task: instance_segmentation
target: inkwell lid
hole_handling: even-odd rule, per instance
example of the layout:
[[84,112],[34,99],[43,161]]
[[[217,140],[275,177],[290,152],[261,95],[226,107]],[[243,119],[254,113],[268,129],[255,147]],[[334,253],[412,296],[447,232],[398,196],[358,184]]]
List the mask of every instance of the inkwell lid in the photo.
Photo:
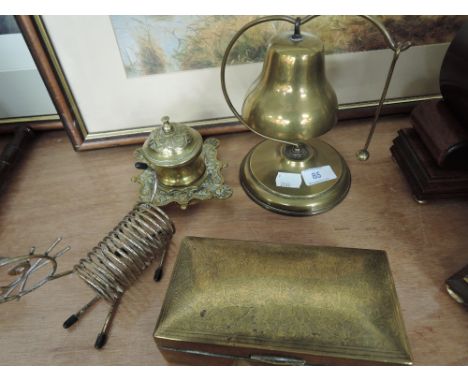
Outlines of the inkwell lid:
[[162,125],[152,131],[150,135],[143,145],[142,151],[143,155],[149,164],[154,166],[172,168],[182,166],[190,162],[197,157],[202,152],[203,141],[200,133],[184,124],[171,122],[169,121],[169,117],[165,116],[161,119]]

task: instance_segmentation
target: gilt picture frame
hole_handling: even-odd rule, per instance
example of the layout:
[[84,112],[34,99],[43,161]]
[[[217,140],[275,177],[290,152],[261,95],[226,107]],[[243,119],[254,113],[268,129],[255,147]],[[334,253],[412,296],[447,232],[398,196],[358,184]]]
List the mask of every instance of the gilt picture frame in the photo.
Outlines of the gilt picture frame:
[[[17,16],[18,23],[75,149],[81,150],[141,143],[164,115],[169,115],[172,120],[186,123],[200,130],[205,135],[246,130],[232,116],[223,98],[219,78],[219,68],[214,65],[160,73],[151,73],[130,78],[122,58],[122,45],[111,16]],[[337,92],[339,101],[339,118],[367,117],[372,115],[377,105],[392,54],[388,49],[374,49],[367,51],[354,51],[327,54],[326,59],[327,76]],[[439,98],[438,71],[449,42],[435,42],[412,47],[402,55],[397,65],[384,108],[384,113],[407,112],[417,103],[427,99]],[[229,67],[227,82],[234,103],[239,109],[246,91],[261,69],[261,62],[234,62]]]

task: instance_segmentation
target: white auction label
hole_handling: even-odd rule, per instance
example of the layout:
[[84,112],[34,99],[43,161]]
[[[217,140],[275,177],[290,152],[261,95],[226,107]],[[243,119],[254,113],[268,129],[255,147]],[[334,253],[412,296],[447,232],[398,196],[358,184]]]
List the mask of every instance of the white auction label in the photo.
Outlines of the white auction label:
[[296,173],[278,172],[276,179],[276,186],[279,187],[296,188],[300,188],[300,187],[302,183],[302,178],[300,173]]
[[331,180],[338,178],[337,177],[332,168],[328,165],[320,167],[306,169],[301,172],[303,178],[306,185],[309,186],[317,184]]

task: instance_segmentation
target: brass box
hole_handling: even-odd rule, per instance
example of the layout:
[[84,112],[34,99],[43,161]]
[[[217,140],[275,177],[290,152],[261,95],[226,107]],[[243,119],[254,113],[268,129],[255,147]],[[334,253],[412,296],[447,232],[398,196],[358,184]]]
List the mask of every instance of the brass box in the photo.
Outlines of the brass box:
[[222,364],[243,363],[307,365],[326,364],[331,365],[354,364],[411,364],[411,355],[386,254],[382,251],[331,247],[319,247],[299,245],[284,245],[256,242],[188,237],[183,240],[154,334],[155,341],[168,362],[183,364]]

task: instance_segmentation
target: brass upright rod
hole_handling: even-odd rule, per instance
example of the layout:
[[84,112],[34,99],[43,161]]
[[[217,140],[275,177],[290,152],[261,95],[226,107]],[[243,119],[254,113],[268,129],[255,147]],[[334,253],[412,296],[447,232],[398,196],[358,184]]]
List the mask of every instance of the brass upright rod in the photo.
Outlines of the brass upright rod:
[[381,112],[389,87],[393,74],[395,66],[401,52],[409,48],[412,45],[408,42],[401,45],[399,43],[394,51],[394,52],[392,61],[390,65],[382,93],[371,126],[370,130],[363,149],[359,150],[356,154],[357,158],[362,161],[366,161],[369,157],[368,149],[370,145],[378,120],[380,116]]

